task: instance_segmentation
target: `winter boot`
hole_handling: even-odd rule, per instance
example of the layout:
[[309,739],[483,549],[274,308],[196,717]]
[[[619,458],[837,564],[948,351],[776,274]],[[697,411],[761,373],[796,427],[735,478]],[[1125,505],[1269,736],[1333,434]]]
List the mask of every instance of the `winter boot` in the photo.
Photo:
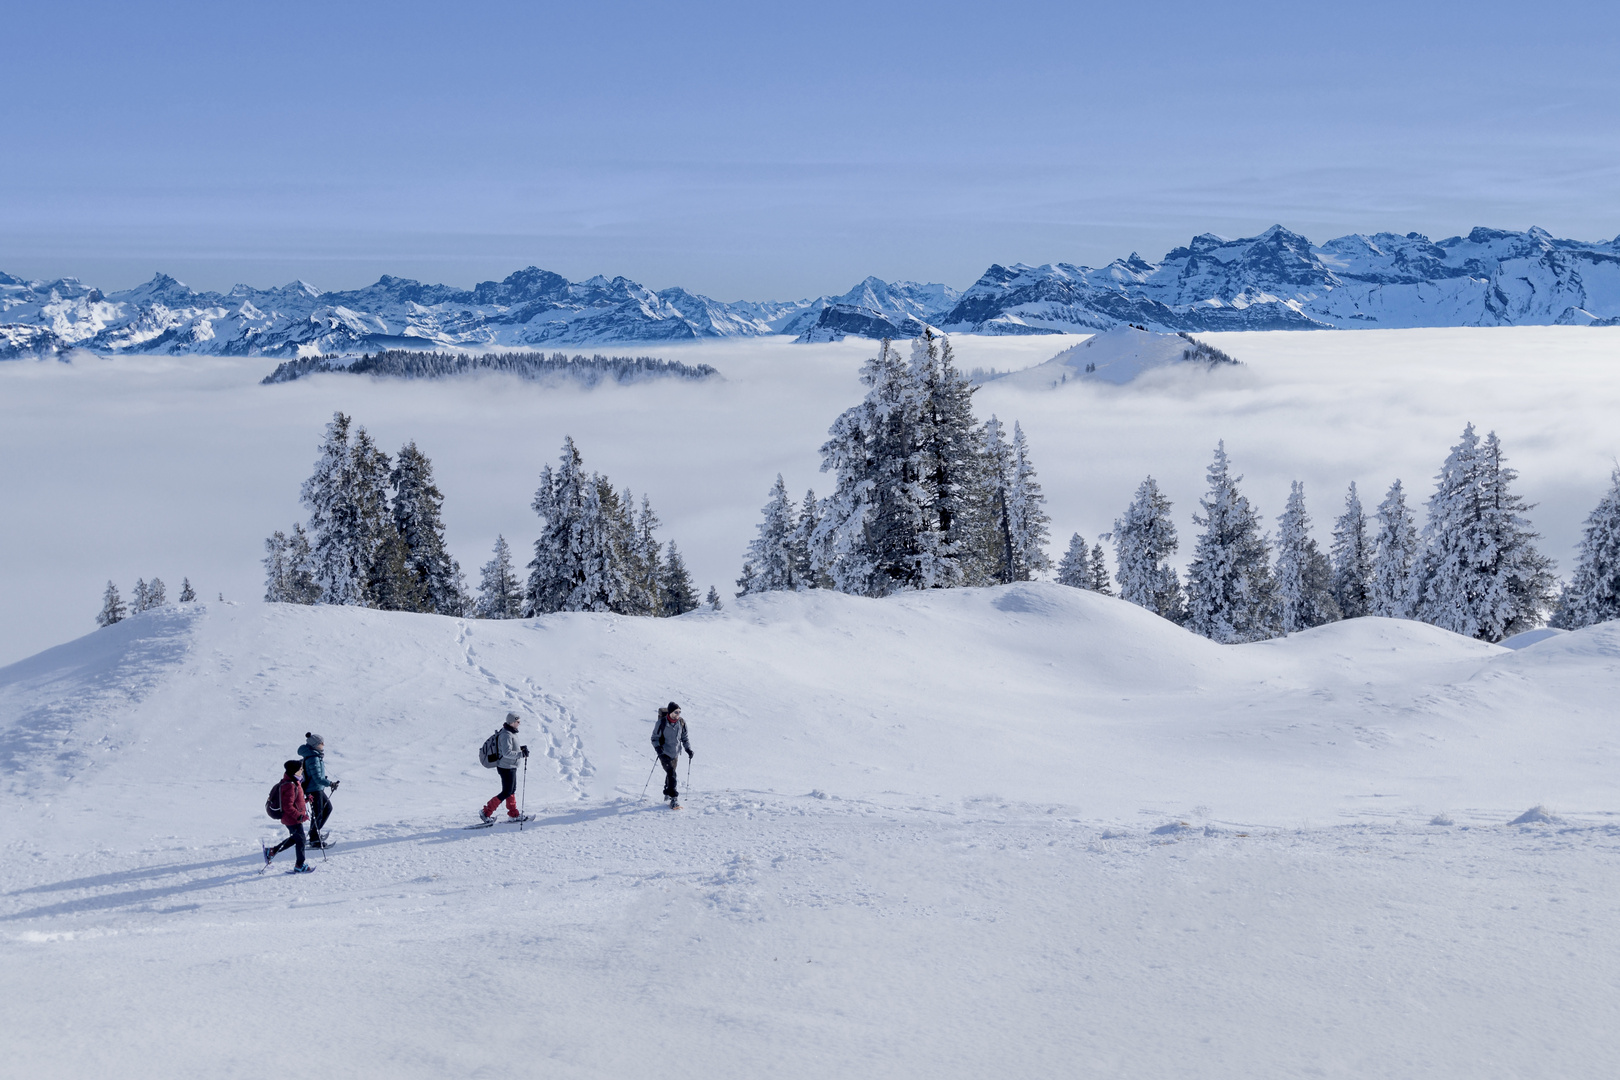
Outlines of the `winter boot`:
[[311,864],[305,864],[294,868],[293,873],[310,873],[315,871],[315,866]]

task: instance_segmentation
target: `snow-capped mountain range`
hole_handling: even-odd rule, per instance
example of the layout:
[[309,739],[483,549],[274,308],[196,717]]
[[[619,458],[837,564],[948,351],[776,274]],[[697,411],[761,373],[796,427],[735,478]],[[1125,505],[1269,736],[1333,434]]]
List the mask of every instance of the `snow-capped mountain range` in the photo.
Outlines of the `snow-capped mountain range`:
[[266,291],[239,284],[227,293],[199,292],[162,273],[134,289],[106,294],[73,278],[29,282],[0,272],[0,358],[56,355],[76,347],[101,352],[291,356],[405,347],[446,349],[688,340],[785,334],[803,341],[914,335],[926,324],[951,332],[998,334],[1089,332],[1132,323],[1160,331],[1579,324],[1620,324],[1620,240],[1592,243],[1558,239],[1537,227],[1521,233],[1480,228],[1436,243],[1417,233],[1350,235],[1317,245],[1279,225],[1251,238],[1232,240],[1206,233],[1152,263],[1135,253],[1102,267],[993,265],[963,294],[945,285],[866,279],[843,295],[784,302],[722,302],[677,288],[654,291],[621,276],[575,282],[534,266],[468,290],[388,276],[363,289],[326,293],[302,281]]

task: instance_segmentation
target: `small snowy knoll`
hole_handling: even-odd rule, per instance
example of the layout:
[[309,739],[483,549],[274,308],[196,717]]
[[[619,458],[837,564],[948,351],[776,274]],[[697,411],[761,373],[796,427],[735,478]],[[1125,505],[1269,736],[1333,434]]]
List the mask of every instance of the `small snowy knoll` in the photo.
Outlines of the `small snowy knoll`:
[[1003,376],[999,381],[1004,384],[1030,389],[1050,389],[1078,380],[1097,381],[1120,385],[1130,382],[1146,371],[1181,363],[1205,369],[1239,363],[1234,358],[1185,334],[1156,333],[1130,325],[1121,325],[1093,336],[1038,365]]
[[[1620,949],[1613,899],[1620,871],[1611,704],[1620,683],[1620,623],[1588,628],[1514,653],[1411,622],[1360,619],[1253,646],[1218,647],[1111,597],[1040,584],[865,599],[832,594],[769,594],[670,620],[575,614],[496,623],[342,608],[207,603],[155,609],[0,670],[0,965],[0,1049],[15,1076],[259,1077],[289,1045],[335,1077],[598,1077],[674,1070],[704,1077],[1124,1076],[1600,1076],[1620,1052],[1612,959]],[[288,877],[289,853],[261,876],[258,840],[282,834],[260,809],[272,779],[308,729],[326,736],[337,842],[308,877]],[[509,708],[527,716],[529,827],[461,828],[496,785],[473,753]],[[672,697],[686,708],[696,752],[681,813],[641,800],[653,706]],[[1535,823],[1506,822],[1545,803]]]

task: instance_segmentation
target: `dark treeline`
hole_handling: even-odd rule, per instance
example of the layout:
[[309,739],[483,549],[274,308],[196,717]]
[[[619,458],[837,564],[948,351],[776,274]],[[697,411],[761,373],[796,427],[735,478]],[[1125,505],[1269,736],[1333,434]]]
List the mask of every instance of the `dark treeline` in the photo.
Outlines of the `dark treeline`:
[[285,361],[261,382],[265,384],[285,383],[312,374],[331,372],[411,379],[436,379],[486,372],[511,373],[529,381],[573,381],[589,388],[607,380],[623,384],[658,378],[701,380],[719,376],[718,370],[708,364],[692,365],[646,356],[567,355],[561,352],[490,353],[475,355],[393,349],[366,355],[349,363],[335,354]]

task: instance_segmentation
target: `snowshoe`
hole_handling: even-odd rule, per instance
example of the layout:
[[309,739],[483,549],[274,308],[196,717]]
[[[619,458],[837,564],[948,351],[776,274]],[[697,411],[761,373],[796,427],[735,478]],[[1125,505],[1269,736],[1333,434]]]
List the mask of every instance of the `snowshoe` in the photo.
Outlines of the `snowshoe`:
[[306,843],[307,847],[315,849],[324,849],[332,846],[332,842],[330,838],[310,838]]
[[493,818],[484,817],[478,822],[464,826],[465,829],[481,829],[493,827],[496,824]]
[[514,823],[527,822],[533,820],[533,815],[521,814],[522,815],[510,816],[506,819],[508,823]]
[[259,871],[262,875],[270,864],[274,857],[274,853],[269,846],[261,838],[261,847],[263,852],[264,862]]
[[316,868],[313,864],[306,863],[305,865],[296,867],[287,872],[294,874],[305,874],[314,872]]
[[677,798],[671,798],[669,801],[669,808],[672,810],[679,810],[683,808]]

